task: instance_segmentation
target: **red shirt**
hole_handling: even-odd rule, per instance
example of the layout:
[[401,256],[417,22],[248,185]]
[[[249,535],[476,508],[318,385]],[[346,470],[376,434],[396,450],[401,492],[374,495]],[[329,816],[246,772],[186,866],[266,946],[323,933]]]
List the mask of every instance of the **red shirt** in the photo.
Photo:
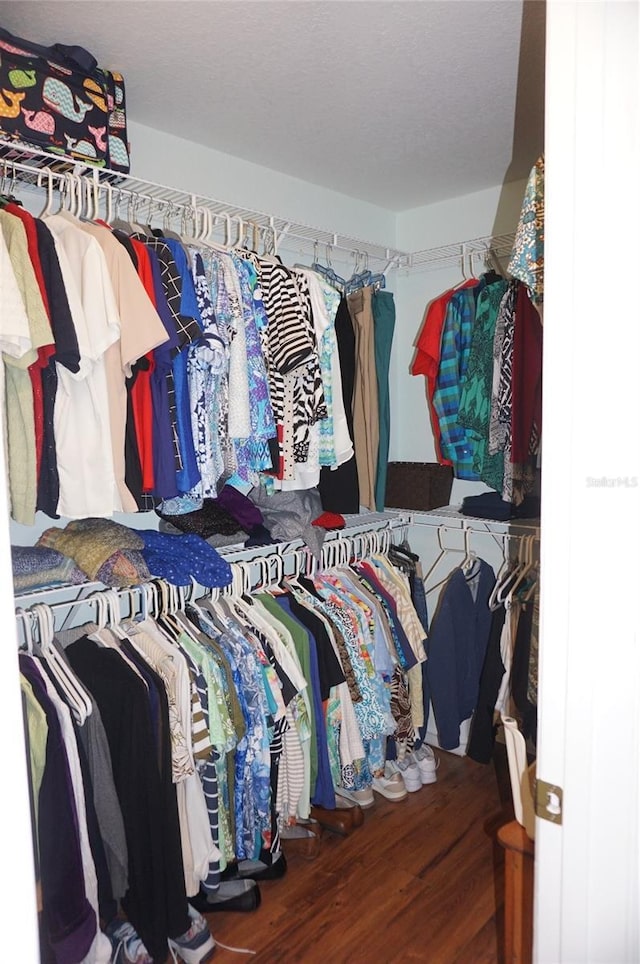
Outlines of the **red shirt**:
[[416,346],[416,353],[411,370],[412,375],[425,375],[427,379],[427,398],[437,461],[444,465],[452,465],[450,461],[443,458],[441,450],[441,435],[438,417],[433,402],[440,360],[442,331],[449,301],[455,290],[477,285],[477,280],[472,279],[456,288],[450,289],[432,301],[427,309],[421,331]]
[[[142,474],[142,491],[146,493],[152,492],[154,488],[153,455],[153,409],[151,387],[151,376],[155,367],[154,355],[152,350],[145,357],[149,367],[139,370],[131,392],[132,409],[139,456]],[[138,261],[138,274],[153,305],[157,307],[155,298],[151,265],[149,255],[144,243],[135,239],[131,239]]]

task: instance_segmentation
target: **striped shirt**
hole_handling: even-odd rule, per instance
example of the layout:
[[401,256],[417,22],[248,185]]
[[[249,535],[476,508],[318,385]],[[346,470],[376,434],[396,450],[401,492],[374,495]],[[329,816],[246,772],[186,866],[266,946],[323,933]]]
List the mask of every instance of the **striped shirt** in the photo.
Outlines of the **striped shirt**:
[[448,304],[442,335],[440,362],[433,399],[433,404],[440,426],[442,456],[452,462],[455,478],[476,482],[479,478],[474,468],[475,443],[472,436],[458,421],[459,407],[470,354],[473,321],[475,314],[475,293],[477,289],[466,288],[455,291]]

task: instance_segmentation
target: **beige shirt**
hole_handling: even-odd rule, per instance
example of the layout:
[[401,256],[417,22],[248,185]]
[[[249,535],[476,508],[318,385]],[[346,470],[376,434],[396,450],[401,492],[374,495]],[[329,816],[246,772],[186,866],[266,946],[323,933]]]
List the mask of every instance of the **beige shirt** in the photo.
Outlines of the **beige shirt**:
[[137,505],[125,482],[125,441],[127,409],[126,377],[130,376],[132,365],[148,352],[168,340],[167,332],[144,287],[126,250],[108,228],[88,222],[76,222],[77,226],[97,240],[104,254],[120,319],[120,340],[111,346],[105,357],[114,470],[123,510],[127,512],[137,512]]

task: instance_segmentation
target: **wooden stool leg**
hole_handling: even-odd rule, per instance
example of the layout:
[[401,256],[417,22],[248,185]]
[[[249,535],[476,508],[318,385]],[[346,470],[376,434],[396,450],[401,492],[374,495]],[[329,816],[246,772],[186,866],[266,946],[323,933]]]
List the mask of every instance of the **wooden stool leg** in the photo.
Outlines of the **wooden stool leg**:
[[533,932],[533,891],[534,857],[533,843],[526,837],[523,829],[515,821],[499,830],[498,839],[505,850],[505,964],[529,964],[532,960]]

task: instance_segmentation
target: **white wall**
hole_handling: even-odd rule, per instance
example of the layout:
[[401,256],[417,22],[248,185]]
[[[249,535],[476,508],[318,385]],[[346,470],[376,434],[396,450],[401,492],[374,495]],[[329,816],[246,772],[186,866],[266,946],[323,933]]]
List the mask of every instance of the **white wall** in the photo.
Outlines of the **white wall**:
[[131,146],[132,174],[137,177],[270,214],[293,219],[317,228],[358,238],[390,247],[395,247],[396,215],[390,211],[345,195],[202,146],[131,121],[128,125]]
[[[397,319],[391,363],[391,411],[392,423],[390,461],[435,461],[435,453],[425,394],[425,380],[423,376],[411,376],[410,369],[415,353],[415,346],[428,304],[436,297],[462,280],[461,265],[434,270],[425,268],[398,272],[395,281]],[[526,181],[513,183],[397,214],[397,246],[402,250],[417,251],[486,236],[508,233],[515,230],[520,213]],[[454,480],[450,504],[459,504],[464,496],[487,490],[483,483],[462,482]],[[473,262],[477,271],[482,271],[482,264]]]

